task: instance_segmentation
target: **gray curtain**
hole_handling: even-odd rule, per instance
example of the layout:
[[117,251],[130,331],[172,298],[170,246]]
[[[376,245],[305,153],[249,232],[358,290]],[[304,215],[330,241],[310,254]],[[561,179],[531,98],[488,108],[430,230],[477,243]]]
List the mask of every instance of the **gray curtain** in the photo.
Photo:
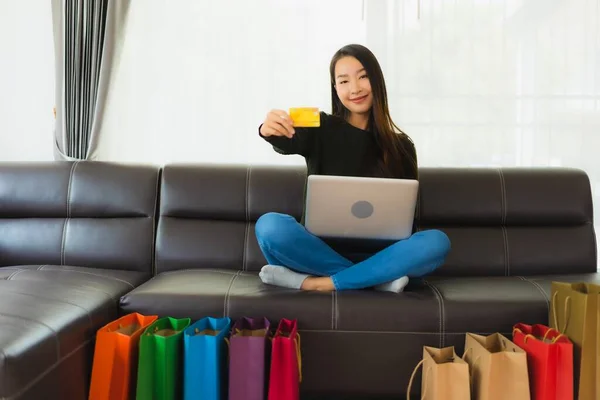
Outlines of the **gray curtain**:
[[54,134],[54,157],[59,160],[94,160],[98,144],[104,110],[112,73],[118,64],[121,46],[124,38],[126,16],[130,0],[52,0],[54,46],[55,50],[56,116]]

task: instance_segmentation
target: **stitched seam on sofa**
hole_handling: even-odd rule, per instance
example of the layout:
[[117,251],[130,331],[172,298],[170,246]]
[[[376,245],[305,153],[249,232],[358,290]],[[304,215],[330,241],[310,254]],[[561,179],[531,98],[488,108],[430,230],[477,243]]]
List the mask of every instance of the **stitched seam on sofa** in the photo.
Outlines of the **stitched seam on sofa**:
[[47,375],[64,361],[71,357],[74,354],[79,351],[84,347],[88,345],[94,338],[90,338],[85,341],[80,345],[66,355],[61,360],[60,358],[54,363],[48,367],[45,371],[41,373],[20,390],[16,393],[10,396],[11,397],[0,398],[0,400],[15,400],[20,398],[23,394]]
[[506,262],[507,276],[509,276],[511,275],[510,252],[508,236],[508,231],[505,226],[504,228],[506,245]]
[[338,299],[337,292],[338,291],[335,290],[331,291],[331,329],[333,330],[337,330],[338,328],[338,319],[339,315],[338,306]]
[[38,271],[43,269],[45,267],[49,265],[40,265],[37,269]]
[[506,187],[504,174],[501,167],[497,169],[499,176],[500,181],[501,197],[501,224],[503,236],[504,246],[504,260],[505,276],[510,276],[509,254],[507,232],[506,227],[507,211]]
[[244,241],[243,252],[242,267],[242,271],[246,271],[248,270],[247,265],[247,258],[248,246],[249,226],[249,222],[246,222],[245,227]]
[[506,189],[504,173],[503,174],[502,168],[498,168],[499,178],[500,178],[501,194],[501,223],[503,226],[506,225],[507,216],[507,212]]
[[151,275],[154,276],[156,275],[156,269],[155,250],[157,234],[157,224],[158,222],[156,217],[159,212],[160,183],[162,173],[160,169],[157,172],[157,176],[155,190],[155,203],[153,212],[151,216],[152,229],[151,244]]
[[24,269],[17,269],[17,270],[7,277],[6,280],[11,280],[13,277],[22,272],[26,270]]
[[331,330],[333,330],[335,329],[334,316],[334,292],[336,291],[331,291]]
[[523,276],[520,276],[520,278],[524,281],[528,282],[534,286],[535,286],[537,290],[541,293],[545,300],[547,304],[548,313],[550,310],[550,300],[543,289],[537,282],[530,280],[527,278]]
[[56,340],[56,348],[57,350],[56,354],[57,356],[57,360],[60,359],[60,343],[57,332],[49,326],[40,321],[24,317],[20,315],[9,314],[7,313],[3,313],[0,315],[12,317],[18,319],[31,322],[35,324],[41,325],[47,328],[53,333]]
[[509,259],[508,244],[507,231],[505,226],[501,226],[502,233],[503,237],[504,259],[504,270],[505,276],[510,276],[509,265]]
[[15,273],[20,270],[19,268],[3,267],[2,270],[6,271],[11,270],[15,270],[10,275],[4,278],[0,278],[0,279],[5,280],[9,280],[11,276]]
[[445,316],[443,300],[441,294],[438,289],[434,285],[427,281],[428,280],[423,279],[423,281],[432,291],[436,297],[438,301],[439,313],[439,317],[440,333],[439,331],[440,339],[440,348],[444,348],[445,337],[444,339],[445,332],[445,328],[444,324]]
[[249,192],[251,172],[251,168],[252,167],[248,166],[246,171],[245,204],[245,227],[244,242],[243,251],[242,270],[247,272],[247,257],[248,241],[250,220],[249,215]]
[[336,330],[338,329],[339,321],[339,317],[338,298],[338,294],[337,290],[335,290],[333,291],[334,295],[334,319],[335,323],[334,328]]
[[61,244],[61,265],[66,265],[65,248],[65,241],[68,221],[69,221],[71,213],[70,204],[70,198],[71,194],[72,182],[74,174],[75,169],[79,162],[75,161],[72,165],[70,173],[67,191],[67,202],[66,206],[67,210],[67,215],[64,222],[63,227],[62,237]]
[[238,271],[231,279],[226,293],[224,299],[224,315],[222,316],[227,317],[229,314],[229,304],[230,292],[233,286],[235,280],[236,280],[240,273],[240,271]]
[[[132,288],[136,287],[131,283],[122,279],[114,277],[107,276],[90,272],[88,271],[83,271],[71,269],[67,269],[65,270],[60,270],[60,272],[64,272],[65,271],[71,273],[87,274],[88,275],[95,276],[115,281],[118,281],[124,283],[128,285]],[[42,267],[41,270],[46,271],[55,271],[51,269],[46,269],[47,265]]]
[[443,296],[439,290],[434,284],[430,283],[434,290],[438,293],[441,304],[442,315],[441,322],[441,330],[442,334],[441,339],[442,340],[441,345],[443,347],[445,346],[446,322],[445,304],[444,301]]

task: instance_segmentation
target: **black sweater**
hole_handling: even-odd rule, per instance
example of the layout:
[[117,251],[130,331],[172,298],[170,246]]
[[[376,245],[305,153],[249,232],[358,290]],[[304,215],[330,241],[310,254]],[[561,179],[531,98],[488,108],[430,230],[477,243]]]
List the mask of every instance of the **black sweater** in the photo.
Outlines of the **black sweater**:
[[[320,112],[321,123],[319,128],[295,128],[295,135],[291,138],[276,136],[262,137],[273,146],[276,151],[282,154],[295,154],[304,156],[306,161],[308,174],[345,176],[374,177],[378,175],[375,168],[380,157],[376,142],[374,133],[354,127],[343,119]],[[417,157],[415,147],[411,140],[403,134],[400,138],[402,144],[414,160],[404,159],[397,161],[403,163],[404,176],[395,176],[395,178],[418,179],[418,173],[415,167]]]

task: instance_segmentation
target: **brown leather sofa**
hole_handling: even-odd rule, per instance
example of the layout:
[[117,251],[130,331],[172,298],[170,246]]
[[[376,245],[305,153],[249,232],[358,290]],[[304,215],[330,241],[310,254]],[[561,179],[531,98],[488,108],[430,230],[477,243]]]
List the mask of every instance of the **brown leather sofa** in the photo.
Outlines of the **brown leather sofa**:
[[[264,212],[275,211],[301,217],[305,170],[298,167],[260,167],[201,165],[168,165],[160,171],[154,168],[97,163],[55,163],[48,164],[0,165],[0,279],[0,370],[0,399],[86,398],[95,330],[119,315],[131,312],[197,319],[206,316],[265,316],[274,321],[284,317],[298,319],[302,337],[303,398],[396,398],[405,392],[410,374],[422,356],[422,346],[453,346],[462,354],[465,332],[510,334],[515,322],[547,323],[550,281],[554,280],[599,282],[590,183],[584,171],[569,169],[468,169],[420,168],[421,193],[417,214],[417,229],[439,228],[449,235],[453,246],[446,264],[429,278],[411,281],[404,294],[381,293],[369,290],[335,293],[308,293],[262,285],[256,273],[265,262],[255,241],[254,222]],[[381,244],[330,242],[336,249],[357,260],[380,248]],[[418,380],[413,388],[414,395],[420,390]]]

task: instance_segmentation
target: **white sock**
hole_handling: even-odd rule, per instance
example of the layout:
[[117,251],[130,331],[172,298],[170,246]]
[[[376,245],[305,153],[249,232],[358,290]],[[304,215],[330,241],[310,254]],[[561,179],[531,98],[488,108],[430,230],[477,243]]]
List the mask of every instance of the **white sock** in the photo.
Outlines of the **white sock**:
[[375,290],[380,291],[385,291],[398,293],[402,292],[409,281],[409,279],[406,275],[402,277],[397,279],[393,281],[378,285],[374,287]]
[[262,267],[259,276],[263,283],[283,287],[294,289],[300,289],[303,282],[309,275],[296,272],[282,266],[268,265]]

